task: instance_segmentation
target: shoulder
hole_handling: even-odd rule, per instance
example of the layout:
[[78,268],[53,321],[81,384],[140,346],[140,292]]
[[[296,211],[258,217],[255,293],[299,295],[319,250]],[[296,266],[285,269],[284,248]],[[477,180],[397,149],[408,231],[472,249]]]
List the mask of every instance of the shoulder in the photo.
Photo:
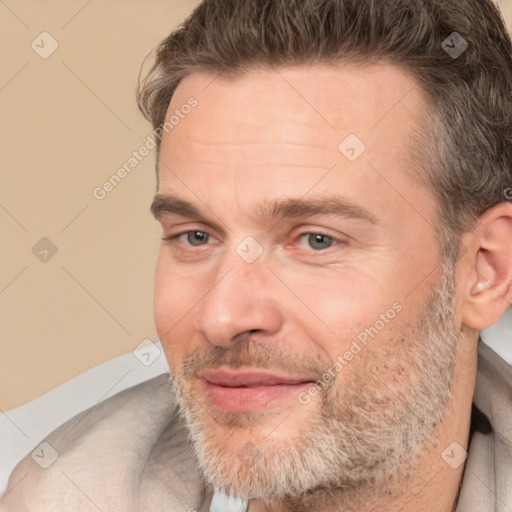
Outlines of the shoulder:
[[[487,345],[480,343],[479,350],[478,370],[475,394],[475,398],[479,403],[479,407],[490,417],[496,418],[499,410],[512,414],[512,402],[509,400],[512,395],[512,367],[493,350]],[[506,419],[510,420],[510,416],[506,415]]]
[[474,397],[474,402],[490,423],[491,427],[488,431],[475,433],[472,438],[459,501],[459,510],[496,510],[500,503],[508,503],[512,494],[512,367],[488,346],[482,343],[479,347],[478,369]]
[[[193,461],[192,451],[184,426],[181,422],[168,374],[164,374],[122,392],[77,415],[54,431],[30,454],[19,463],[11,475],[8,488],[0,504],[0,512],[42,511],[47,512],[65,510],[82,511],[95,510],[143,510],[139,490],[147,488],[147,482],[153,482],[150,486],[155,487],[158,481],[151,476],[154,459],[162,456],[161,450],[167,450],[166,455],[171,463],[173,456],[186,460],[186,468],[192,481],[200,482]],[[156,507],[158,501],[172,499],[173,489],[158,489],[160,493],[171,492],[170,496],[154,496],[150,499]],[[197,493],[200,487],[198,483],[190,492]]]
[[474,402],[490,421],[497,443],[504,442],[510,447],[507,449],[511,464],[512,462],[512,428],[512,367],[487,345],[481,343],[479,347],[479,353],[478,368],[474,398]]

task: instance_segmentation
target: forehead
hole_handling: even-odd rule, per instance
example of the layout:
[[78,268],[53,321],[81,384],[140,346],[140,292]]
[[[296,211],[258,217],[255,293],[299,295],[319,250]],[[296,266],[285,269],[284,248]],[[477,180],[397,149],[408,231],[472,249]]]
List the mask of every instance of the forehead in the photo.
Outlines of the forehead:
[[[424,98],[422,91],[412,76],[396,66],[382,63],[372,64],[311,65],[294,67],[253,69],[236,76],[226,76],[222,74],[194,73],[186,77],[176,89],[169,106],[166,119],[177,113],[194,97],[198,105],[163,137],[160,159],[160,190],[184,188],[180,176],[185,176],[188,184],[198,185],[203,198],[210,197],[215,201],[212,190],[212,175],[224,190],[229,183],[237,196],[258,191],[262,196],[279,189],[298,195],[306,193],[306,187],[335,167],[337,173],[332,173],[316,188],[323,192],[341,184],[353,195],[364,194],[369,180],[382,182],[383,178],[392,184],[409,180],[408,184],[400,183],[402,195],[410,192],[402,187],[420,185],[412,168],[418,151],[409,137],[422,125]],[[411,196],[422,191],[410,190]]]
[[[192,95],[198,99],[201,110],[208,109],[218,122],[236,120],[237,126],[236,133],[241,137],[240,128],[244,128],[244,120],[259,121],[269,131],[273,125],[278,132],[280,120],[285,121],[288,114],[295,121],[304,122],[308,131],[313,127],[326,132],[349,130],[362,134],[389,126],[389,123],[399,124],[414,122],[420,113],[423,97],[421,89],[415,79],[409,73],[394,65],[388,64],[349,63],[334,65],[310,65],[276,68],[257,68],[235,75],[194,73],[184,78],[174,93],[169,106],[167,118],[175,109],[179,109]],[[208,133],[210,138],[224,133]]]
[[[382,63],[373,65],[365,64],[315,65],[279,68],[253,69],[240,75],[228,76],[221,74],[194,73],[184,78],[171,99],[166,119],[193,97],[197,100],[198,106],[190,117],[201,117],[201,123],[194,123],[192,135],[186,129],[190,121],[175,127],[164,139],[164,146],[169,138],[180,143],[183,138],[201,141],[244,144],[254,143],[258,136],[263,136],[262,141],[292,143],[302,140],[310,145],[316,137],[332,144],[340,141],[341,136],[352,133],[367,143],[379,138],[393,141],[392,147],[402,146],[412,128],[416,128],[420,122],[423,98],[421,90],[412,76],[396,66]],[[389,137],[390,126],[397,132]]]

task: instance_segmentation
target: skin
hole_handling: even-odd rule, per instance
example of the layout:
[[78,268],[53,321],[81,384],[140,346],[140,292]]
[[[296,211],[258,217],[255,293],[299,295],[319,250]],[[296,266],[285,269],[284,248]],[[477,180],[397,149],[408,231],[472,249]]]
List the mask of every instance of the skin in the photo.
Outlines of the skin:
[[[404,308],[336,378],[342,387],[370,355],[400,355],[396,334],[415,324],[441,271],[439,246],[433,229],[435,205],[432,195],[418,181],[408,161],[415,148],[407,144],[407,134],[422,123],[420,90],[406,73],[388,66],[337,66],[256,71],[235,79],[193,73],[180,84],[169,106],[169,114],[194,95],[199,105],[164,137],[161,154],[159,193],[178,195],[205,213],[196,219],[160,212],[164,237],[177,231],[205,230],[214,240],[199,250],[162,243],[156,275],[155,314],[158,331],[171,367],[178,375],[187,356],[221,347],[228,353],[245,344],[320,363],[325,367],[346,350],[352,339],[397,301]],[[138,410],[120,394],[79,418],[70,435],[66,424],[47,438],[60,456],[47,470],[39,469],[29,455],[16,467],[0,505],[1,512],[19,511],[62,510],[63,500],[71,510],[90,510],[91,500],[100,508],[133,511],[197,507],[201,481],[190,461],[169,464],[169,453],[180,439],[182,455],[190,453],[182,423],[168,423],[166,388],[139,389]],[[450,512],[464,466],[452,470],[441,460],[441,452],[454,440],[467,449],[470,410],[476,371],[478,331],[496,323],[512,301],[512,204],[502,202],[484,213],[472,231],[462,235],[462,249],[456,264],[455,321],[462,333],[456,355],[452,397],[432,442],[401,493],[381,502],[378,511]],[[306,407],[293,398],[268,403],[258,424],[245,417],[230,427],[215,421],[215,407],[204,407],[210,431],[233,452],[248,441],[264,450],[264,436],[281,444],[298,437],[298,426],[307,425],[318,413],[316,397]],[[262,201],[295,197],[308,198],[334,192],[371,213],[378,224],[324,215],[259,222],[251,213]],[[299,234],[319,230],[348,241],[322,256],[311,249]],[[349,133],[355,133],[366,144],[366,151],[351,163],[336,148]],[[248,235],[262,246],[264,252],[250,265],[234,249]],[[254,500],[249,512],[280,510],[279,502],[273,508]],[[321,509],[327,512],[343,509],[340,501]],[[387,383],[386,367],[384,358],[380,374]],[[355,512],[370,512],[364,506]],[[485,289],[476,286],[489,281]]]
[[[199,212],[193,215],[158,210],[164,238],[194,230],[208,234],[205,245],[192,246],[186,234],[162,243],[156,272],[155,301],[156,326],[172,371],[178,373],[191,353],[207,354],[215,346],[229,351],[242,344],[253,344],[263,349],[276,346],[280,354],[317,361],[326,368],[349,348],[351,341],[397,301],[404,309],[371,343],[372,354],[400,354],[399,335],[419,318],[433,286],[439,280],[442,262],[435,227],[436,201],[416,176],[411,162],[414,149],[407,136],[420,125],[424,99],[414,80],[406,73],[388,64],[367,66],[339,65],[256,70],[237,78],[196,73],[187,77],[179,86],[170,103],[168,115],[194,95],[199,106],[164,138],[160,152],[159,196],[172,195],[193,205]],[[463,250],[457,264],[456,324],[463,332],[457,350],[452,398],[432,442],[402,493],[381,502],[379,510],[400,511],[406,503],[409,510],[451,512],[464,466],[451,470],[440,457],[443,450],[454,440],[467,449],[472,395],[476,373],[478,330],[494,324],[510,302],[510,267],[511,205],[503,204],[485,213],[475,230],[463,236]],[[315,404],[304,408],[293,396],[263,405],[259,423],[226,422],[203,391],[207,429],[233,455],[249,442],[265,451],[265,438],[283,443],[300,437],[299,425],[308,425],[319,412]],[[334,194],[369,213],[377,222],[324,214],[278,219],[261,219],[254,214],[263,203],[292,198],[318,199]],[[364,142],[366,149],[354,162],[347,161],[337,147],[351,132]],[[248,235],[257,241],[263,253],[250,265],[237,254],[237,247]],[[342,242],[322,251],[312,249],[305,234],[321,232]],[[340,385],[354,373],[362,358],[356,358],[336,377]],[[280,510],[279,503],[272,507],[253,501],[249,511]],[[489,280],[493,286],[475,295],[470,292],[481,280]],[[341,504],[333,503],[327,510],[342,510]],[[397,378],[387,374],[383,365],[382,378]],[[407,363],[402,384],[407,387]]]

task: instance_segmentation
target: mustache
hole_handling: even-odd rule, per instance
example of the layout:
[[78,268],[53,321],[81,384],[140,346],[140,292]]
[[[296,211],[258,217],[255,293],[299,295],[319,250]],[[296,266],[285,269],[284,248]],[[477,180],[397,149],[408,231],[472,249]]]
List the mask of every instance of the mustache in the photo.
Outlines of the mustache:
[[225,348],[217,346],[213,346],[206,351],[196,349],[183,359],[181,373],[186,380],[197,378],[203,369],[224,366],[235,369],[242,367],[262,369],[264,370],[295,373],[299,372],[314,376],[319,379],[326,370],[333,363],[325,361],[302,354],[298,354],[290,351],[286,352],[274,345],[245,342],[237,344],[230,348]]

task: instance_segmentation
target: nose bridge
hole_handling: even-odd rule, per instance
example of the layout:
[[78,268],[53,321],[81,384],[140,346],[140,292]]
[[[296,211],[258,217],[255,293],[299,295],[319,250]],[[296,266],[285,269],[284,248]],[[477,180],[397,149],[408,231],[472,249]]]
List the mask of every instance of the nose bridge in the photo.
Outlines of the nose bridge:
[[217,268],[215,279],[200,306],[197,318],[197,329],[201,331],[211,343],[226,347],[233,343],[235,338],[242,333],[256,330],[271,333],[279,329],[281,322],[281,316],[277,306],[271,295],[271,273],[266,267],[265,259],[259,257],[250,262],[236,251],[232,251],[229,255],[225,255]]

